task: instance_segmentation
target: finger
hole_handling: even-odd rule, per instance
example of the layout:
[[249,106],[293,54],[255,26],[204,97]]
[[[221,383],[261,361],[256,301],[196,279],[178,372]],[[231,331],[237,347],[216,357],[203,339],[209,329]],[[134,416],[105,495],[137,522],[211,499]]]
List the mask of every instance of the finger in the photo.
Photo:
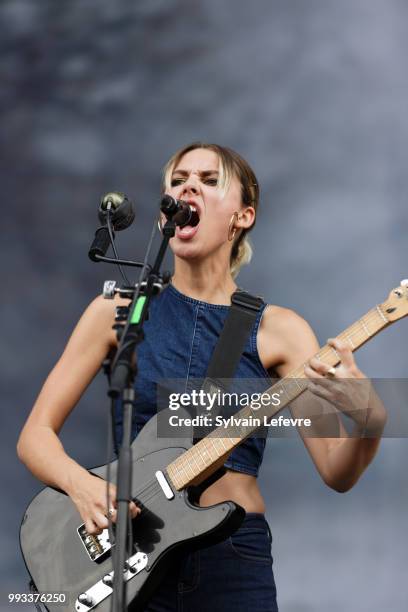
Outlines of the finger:
[[323,375],[321,374],[309,365],[307,364],[305,364],[304,369],[305,375],[309,378],[323,378]]
[[102,531],[102,530],[96,523],[96,522],[91,519],[88,519],[85,523],[85,527],[88,534],[91,535],[99,535]]
[[309,365],[316,371],[320,374],[324,376],[327,372],[328,366],[316,357],[312,357],[309,361]]
[[109,498],[110,504],[116,507],[116,486],[112,484],[110,484],[109,487]]
[[94,519],[93,519],[97,526],[101,531],[104,529],[108,528],[109,524],[109,520],[108,519],[105,515],[100,512],[99,512],[95,514]]
[[136,518],[141,512],[141,510],[133,501],[129,503],[129,508],[130,514],[132,519]]
[[334,401],[333,400],[332,395],[328,389],[326,387],[311,381],[308,386],[308,389],[315,395],[321,398],[330,402]]
[[107,518],[108,522],[110,521],[115,523],[117,518],[117,509],[115,506],[111,505],[110,506],[104,513],[104,516]]
[[342,340],[338,338],[330,338],[327,343],[335,349],[339,355],[341,361],[344,366],[351,369],[356,368],[356,364],[349,344]]

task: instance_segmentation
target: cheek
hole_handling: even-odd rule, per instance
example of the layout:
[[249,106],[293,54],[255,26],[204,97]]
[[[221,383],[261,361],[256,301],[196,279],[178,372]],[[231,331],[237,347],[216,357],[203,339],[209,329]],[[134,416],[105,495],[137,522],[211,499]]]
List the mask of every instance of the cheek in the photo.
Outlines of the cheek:
[[228,218],[224,215],[212,214],[214,215],[209,215],[203,224],[201,230],[201,242],[211,249],[218,247],[228,241],[228,231],[230,216]]
[[205,218],[203,223],[203,227],[210,238],[213,236],[217,236],[224,235],[228,231],[228,227],[231,217],[231,216],[225,214],[225,210],[222,213],[218,212],[208,212]]

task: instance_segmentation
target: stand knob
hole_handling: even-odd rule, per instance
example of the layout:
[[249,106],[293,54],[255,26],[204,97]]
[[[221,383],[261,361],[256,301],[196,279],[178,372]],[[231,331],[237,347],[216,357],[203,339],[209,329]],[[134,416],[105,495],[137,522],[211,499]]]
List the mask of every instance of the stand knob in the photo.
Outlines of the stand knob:
[[104,282],[103,289],[103,297],[106,299],[113,299],[115,295],[116,284],[116,280],[108,280]]

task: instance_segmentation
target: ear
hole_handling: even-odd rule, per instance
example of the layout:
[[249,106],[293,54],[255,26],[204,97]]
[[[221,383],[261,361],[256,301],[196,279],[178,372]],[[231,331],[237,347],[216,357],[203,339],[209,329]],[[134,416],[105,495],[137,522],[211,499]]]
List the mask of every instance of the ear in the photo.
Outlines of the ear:
[[253,206],[248,206],[238,211],[238,218],[236,219],[235,226],[238,229],[247,229],[251,227],[255,221],[255,217],[256,215],[255,210]]

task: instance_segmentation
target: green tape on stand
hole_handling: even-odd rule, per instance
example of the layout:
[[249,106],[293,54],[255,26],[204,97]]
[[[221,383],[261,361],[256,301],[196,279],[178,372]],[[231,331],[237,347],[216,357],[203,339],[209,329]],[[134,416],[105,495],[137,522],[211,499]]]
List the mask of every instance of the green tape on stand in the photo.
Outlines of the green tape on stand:
[[142,311],[147,298],[145,297],[147,296],[142,296],[138,298],[137,302],[132,314],[131,320],[131,324],[137,324],[139,323]]

